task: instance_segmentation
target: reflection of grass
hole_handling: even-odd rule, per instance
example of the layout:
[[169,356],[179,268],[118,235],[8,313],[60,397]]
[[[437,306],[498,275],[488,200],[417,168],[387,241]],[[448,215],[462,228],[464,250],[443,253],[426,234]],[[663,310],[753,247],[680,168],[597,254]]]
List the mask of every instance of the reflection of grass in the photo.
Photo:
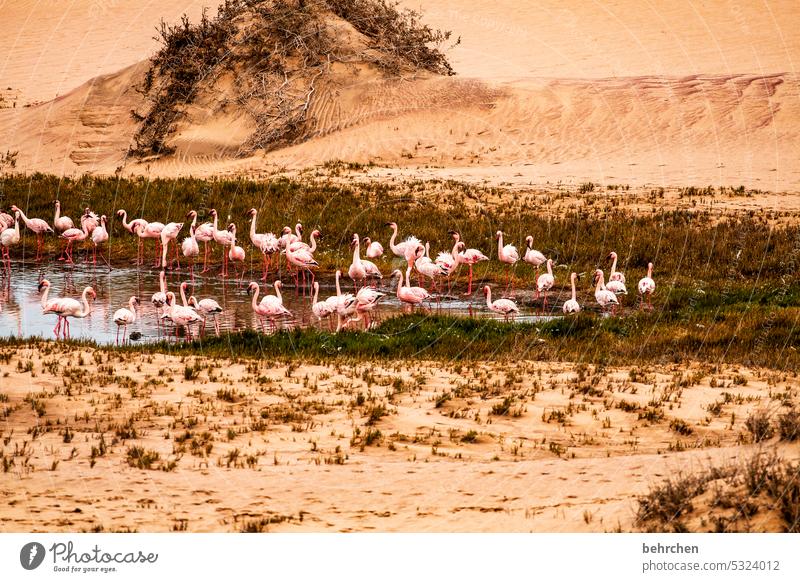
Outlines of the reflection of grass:
[[[788,369],[800,367],[799,352],[788,348],[796,338],[795,324],[800,316],[800,308],[787,308],[773,312],[763,308],[696,315],[687,321],[670,314],[635,314],[622,318],[605,318],[589,313],[539,324],[531,323],[507,324],[499,321],[442,316],[405,315],[386,320],[369,333],[351,331],[333,334],[315,329],[304,329],[265,335],[252,330],[183,344],[158,343],[103,349],[129,353],[156,352],[205,355],[211,357],[301,357],[327,360],[337,358],[391,359],[397,358],[449,359],[526,359],[580,361],[617,365],[673,362],[714,361]],[[2,338],[0,345],[17,345],[45,340]],[[96,346],[90,342],[73,341],[73,345]]]

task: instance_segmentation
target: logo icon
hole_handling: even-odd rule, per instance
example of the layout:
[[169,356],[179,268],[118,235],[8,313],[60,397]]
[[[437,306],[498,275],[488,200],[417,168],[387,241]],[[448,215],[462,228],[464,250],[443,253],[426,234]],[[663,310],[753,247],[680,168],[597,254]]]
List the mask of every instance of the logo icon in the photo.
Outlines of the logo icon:
[[43,545],[37,542],[30,542],[23,546],[20,552],[20,562],[23,568],[27,570],[33,570],[39,567],[43,561],[46,553]]

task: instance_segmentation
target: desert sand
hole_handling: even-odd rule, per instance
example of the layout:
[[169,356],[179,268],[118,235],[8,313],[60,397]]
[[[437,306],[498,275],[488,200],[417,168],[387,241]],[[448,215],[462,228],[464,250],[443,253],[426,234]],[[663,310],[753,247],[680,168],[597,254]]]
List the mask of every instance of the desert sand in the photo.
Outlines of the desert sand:
[[[337,159],[379,165],[373,176],[432,177],[540,188],[557,182],[674,186],[738,185],[769,192],[797,192],[800,187],[800,80],[795,64],[800,61],[800,40],[792,32],[800,18],[797,2],[673,4],[668,7],[625,0],[599,4],[576,2],[535,3],[444,1],[421,7],[418,1],[403,4],[422,9],[426,23],[451,29],[463,42],[448,52],[458,76],[449,78],[422,76],[399,79],[367,77],[321,89],[313,105],[314,130],[309,140],[289,148],[242,158],[234,155],[249,129],[241,117],[198,105],[173,138],[176,156],[137,163],[125,157],[135,126],[128,112],[141,104],[141,96],[133,90],[144,71],[143,61],[155,48],[154,27],[161,17],[172,21],[183,10],[196,18],[203,2],[111,3],[74,2],[56,21],[37,3],[24,2],[2,7],[4,17],[17,33],[3,40],[7,56],[0,69],[9,98],[23,104],[61,96],[35,106],[0,109],[0,139],[4,148],[19,151],[17,169],[69,174],[121,172],[165,176],[261,175],[280,170],[298,170]],[[61,36],[68,37],[70,50],[52,50]]]
[[[4,348],[0,368],[3,379],[0,432],[4,471],[0,476],[0,531],[244,531],[634,531],[637,498],[667,477],[738,462],[758,447],[776,449],[788,460],[800,456],[797,447],[772,439],[755,446],[743,424],[753,409],[780,410],[796,379],[782,372],[696,365],[609,369],[561,363],[518,362],[511,368],[501,362],[470,364],[423,362],[410,363],[229,361],[82,350],[50,343]],[[750,518],[746,526],[753,531],[778,529],[773,512],[761,511]]]

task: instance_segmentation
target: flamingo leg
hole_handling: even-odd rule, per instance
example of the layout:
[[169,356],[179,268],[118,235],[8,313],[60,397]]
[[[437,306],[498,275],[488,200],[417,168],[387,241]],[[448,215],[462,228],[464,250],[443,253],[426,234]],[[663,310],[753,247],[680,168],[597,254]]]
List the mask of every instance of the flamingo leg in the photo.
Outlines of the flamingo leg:
[[469,268],[468,289],[465,295],[471,295],[472,293],[473,268],[472,263],[471,265],[470,263]]

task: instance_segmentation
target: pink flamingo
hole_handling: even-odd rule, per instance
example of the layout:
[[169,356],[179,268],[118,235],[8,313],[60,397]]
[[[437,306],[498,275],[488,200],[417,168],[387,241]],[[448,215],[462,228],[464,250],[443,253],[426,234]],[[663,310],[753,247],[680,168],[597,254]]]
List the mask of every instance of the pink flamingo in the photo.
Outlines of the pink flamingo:
[[20,213],[15,211],[15,216],[13,220],[13,228],[4,228],[0,234],[0,244],[2,247],[3,258],[6,272],[10,273],[11,269],[10,256],[10,247],[19,243],[21,238],[19,225]]
[[364,328],[368,330],[371,326],[371,313],[377,306],[379,301],[385,294],[371,287],[366,286],[361,288],[355,296],[356,302],[356,311],[361,317],[364,322]]
[[538,278],[538,271],[540,266],[546,262],[546,257],[539,251],[533,248],[533,236],[526,236],[526,250],[522,260],[535,268],[535,278]]
[[157,326],[160,330],[161,322],[161,318],[163,315],[163,309],[167,302],[167,295],[166,275],[164,270],[161,270],[159,274],[159,291],[155,292],[151,297],[151,302],[155,310]]
[[138,236],[137,265],[143,264],[143,239],[144,237],[137,232],[137,228],[141,228],[143,234],[148,223],[143,219],[135,219],[129,222],[127,220],[127,212],[123,209],[119,209],[115,214],[121,219],[123,227],[130,233]]
[[496,231],[496,236],[498,243],[498,259],[503,263],[507,265],[507,278],[506,293],[510,285],[511,289],[511,293],[513,296],[513,283],[511,275],[512,268],[516,265],[520,257],[517,248],[511,244],[503,245],[503,239],[504,233],[500,230]]
[[564,302],[562,309],[564,314],[569,314],[578,313],[582,310],[577,300],[576,285],[577,274],[573,272],[570,277],[571,283],[571,299]]
[[139,243],[140,247],[141,265],[144,261],[143,243],[146,239],[156,239],[156,247],[154,255],[154,267],[160,267],[161,251],[160,247],[161,243],[161,233],[165,226],[162,222],[147,222],[143,220],[141,221],[132,221],[133,227],[133,231],[140,239]]
[[201,328],[201,335],[205,330],[206,318],[211,315],[213,318],[216,335],[219,336],[220,332],[219,328],[218,315],[223,312],[223,308],[213,299],[209,298],[205,298],[198,301],[195,296],[190,296],[188,304],[203,316],[203,324]]
[[342,293],[340,285],[341,271],[337,270],[335,273],[336,295],[330,297],[326,300],[334,309],[337,315],[337,323],[336,332],[338,332],[352,320],[352,316],[356,313],[357,301],[354,295],[349,293]]
[[313,284],[313,295],[311,303],[311,309],[313,314],[320,322],[325,319],[329,319],[331,315],[336,312],[336,309],[332,302],[326,300],[320,301],[318,300],[319,290],[319,283],[315,281]]
[[[161,251],[160,263],[155,266],[160,266],[165,269],[168,268],[172,269],[173,263],[177,263],[177,270],[181,270],[178,251],[178,246],[176,240],[183,227],[183,223],[170,222],[165,225],[160,233]],[[168,265],[166,259],[169,250],[169,246],[172,241],[175,248],[174,258]]]
[[14,217],[9,214],[5,212],[0,211],[0,232],[9,228],[12,228],[14,224]]
[[[92,287],[85,287],[81,296],[81,301],[71,298],[62,298],[48,302],[43,314],[55,313],[59,319],[54,331],[57,340],[60,332],[62,339],[70,339],[70,330],[69,317],[78,318],[85,318],[91,313],[92,307],[90,301],[96,299],[96,294]],[[43,285],[40,282],[40,291]]]
[[[208,272],[208,262],[209,248],[208,243],[213,240],[213,237],[215,228],[213,223],[209,222],[205,222],[195,228],[195,238],[198,242],[202,242],[204,246],[204,260],[202,273]],[[193,225],[198,213],[193,210],[188,214],[193,217]]]
[[609,276],[609,281],[606,286],[608,290],[614,293],[620,303],[620,310],[622,307],[622,300],[621,295],[627,295],[627,289],[625,283],[625,277],[623,273],[616,271],[617,259],[617,254],[613,252],[608,256],[613,260]]
[[357,292],[357,280],[364,284],[368,277],[376,277],[382,280],[382,274],[375,264],[368,260],[362,260],[360,256],[360,239],[358,234],[354,232],[350,247],[353,248],[353,261],[349,267],[348,274],[353,282],[354,288]]
[[43,238],[46,233],[53,233],[54,231],[52,227],[44,220],[39,218],[29,218],[16,206],[12,204],[11,210],[19,213],[20,217],[25,224],[27,228],[35,234],[37,242],[37,250],[35,260],[40,261],[43,245]]
[[450,277],[457,267],[458,263],[456,257],[459,251],[464,247],[464,243],[456,241],[451,252],[440,252],[436,258],[435,262],[442,270],[443,275],[447,278],[448,286],[448,295],[451,291],[451,281]]
[[[465,295],[472,295],[473,266],[478,263],[484,261],[489,261],[488,257],[478,250],[473,248],[466,248],[457,253],[455,257],[458,264],[467,264],[469,268],[469,272],[468,289]],[[460,234],[456,231],[450,231],[450,233],[456,242],[457,243],[461,241]]]
[[643,278],[639,281],[637,286],[640,294],[641,295],[640,308],[643,308],[645,296],[647,297],[647,307],[652,311],[653,307],[651,302],[651,298],[656,288],[656,285],[652,277],[653,269],[653,263],[649,261],[648,265],[647,276]]
[[[104,214],[100,218],[100,224],[92,231],[91,236],[93,247],[93,265],[96,265],[98,246],[102,244],[107,244],[109,237],[106,224],[107,218]],[[101,254],[101,259],[103,259],[110,268],[110,262]]]
[[213,208],[210,213],[214,217],[213,226],[213,240],[222,247],[223,263],[221,274],[223,277],[227,277],[228,273],[228,253],[225,248],[231,246],[231,232],[228,230],[218,230],[218,212]]
[[61,216],[61,205],[59,199],[54,201],[55,208],[55,212],[53,225],[55,229],[60,233],[73,227],[74,225],[72,219],[67,216]]
[[164,315],[162,315],[162,319],[170,319],[174,326],[174,333],[175,341],[177,341],[177,331],[180,326],[186,328],[186,340],[192,340],[191,324],[199,324],[203,322],[203,318],[191,307],[176,304],[175,299],[175,294],[170,291],[166,293],[166,307]]
[[231,223],[228,228],[231,234],[231,241],[228,253],[227,252],[229,261],[233,263],[235,272],[235,278],[239,279],[239,274],[237,268],[236,269],[237,264],[242,264],[242,269],[241,278],[243,281],[245,270],[244,266],[245,254],[244,249],[240,246],[236,245],[236,224]]
[[610,308],[614,312],[618,304],[618,300],[614,293],[607,289],[604,282],[604,274],[602,270],[597,269],[594,274],[594,283],[596,287],[595,292],[595,297],[603,312]]
[[418,249],[419,256],[415,261],[414,265],[419,275],[431,279],[432,289],[438,293],[439,291],[437,282],[437,278],[446,274],[446,270],[440,265],[431,260],[429,256],[429,250],[430,246],[429,242],[425,242],[424,253],[420,254]]
[[122,339],[122,344],[126,343],[127,332],[128,326],[136,322],[137,313],[136,309],[139,304],[138,297],[132,296],[129,300],[127,308],[123,307],[115,311],[113,315],[113,320],[117,325],[116,344],[119,345],[119,340],[120,328],[123,332]]
[[261,251],[263,258],[263,272],[261,280],[267,281],[272,255],[278,252],[280,248],[279,239],[271,232],[261,234],[256,232],[256,225],[258,212],[255,208],[251,208],[247,213],[251,218],[250,235],[250,239],[253,245]]
[[413,236],[409,236],[402,242],[395,244],[395,241],[398,235],[398,225],[394,222],[390,222],[385,224],[394,230],[389,243],[390,249],[395,256],[405,259],[409,267],[413,267],[413,263],[418,257],[417,252],[419,248],[424,248],[420,240]]
[[285,315],[292,316],[291,312],[283,306],[282,297],[280,291],[282,285],[281,281],[275,281],[273,286],[275,290],[276,295],[265,295],[260,302],[257,301],[260,290],[258,283],[251,282],[248,287],[248,294],[252,294],[252,307],[253,311],[261,323],[262,331],[266,332],[264,321],[265,318],[269,320],[271,330],[274,332],[277,328],[275,321],[280,317]]
[[73,246],[75,242],[81,242],[86,240],[89,236],[88,223],[84,221],[82,224],[82,228],[80,229],[74,227],[61,233],[61,238],[65,240],[66,244],[62,254],[65,258],[66,262],[72,264],[74,263],[72,254],[73,252]]
[[617,264],[617,253],[612,251],[608,256],[607,259],[611,259],[613,262],[609,274],[609,281],[619,281],[625,285],[626,281],[624,273],[620,272],[616,270]]
[[286,258],[288,263],[295,267],[295,286],[298,291],[300,287],[300,274],[302,271],[303,285],[303,291],[305,295],[305,273],[308,272],[311,278],[312,286],[315,278],[313,270],[318,267],[318,262],[314,259],[312,251],[308,248],[300,247],[295,250],[291,244],[286,249]]
[[381,257],[384,253],[384,249],[382,245],[377,241],[372,241],[369,237],[365,237],[364,242],[366,249],[365,255],[366,255],[368,259],[377,259]]
[[84,213],[81,217],[81,221],[82,225],[86,222],[86,230],[91,234],[95,228],[99,225],[99,216],[88,207],[84,208]]
[[398,276],[398,281],[396,294],[398,299],[402,302],[411,306],[412,310],[414,306],[421,304],[430,297],[428,291],[421,287],[415,287],[410,285],[409,277],[412,267],[408,266],[406,273],[405,285],[403,285],[403,274],[399,269],[392,272],[391,277]]
[[491,289],[487,284],[483,289],[486,299],[487,307],[494,312],[503,315],[506,322],[510,319],[513,321],[516,316],[519,312],[518,306],[510,299],[503,298],[492,301],[491,296]]
[[197,242],[195,231],[195,226],[196,216],[195,219],[190,226],[189,231],[189,236],[184,239],[181,244],[182,254],[189,260],[191,280],[194,281],[194,265],[196,257],[199,256],[199,246]]
[[537,289],[537,299],[543,294],[543,299],[542,312],[546,311],[547,303],[547,292],[553,288],[555,280],[552,269],[552,259],[548,259],[546,262],[547,272],[539,276],[536,283]]

